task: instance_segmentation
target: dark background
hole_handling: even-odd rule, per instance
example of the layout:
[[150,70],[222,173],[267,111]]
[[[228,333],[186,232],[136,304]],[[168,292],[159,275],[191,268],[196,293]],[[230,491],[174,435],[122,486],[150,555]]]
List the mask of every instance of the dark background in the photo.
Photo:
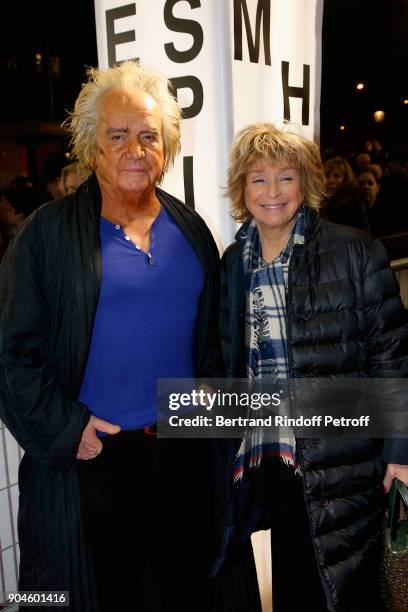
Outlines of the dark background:
[[[68,144],[59,125],[73,105],[85,76],[85,66],[97,65],[96,37],[93,0],[43,0],[27,2],[9,1],[2,8],[0,66],[1,91],[0,102],[0,185],[15,166],[17,154],[20,167],[26,168],[35,179],[49,150],[67,150]],[[403,100],[408,97],[407,74],[408,44],[408,0],[325,0],[322,43],[321,148],[342,152],[360,152],[365,138],[377,136],[392,153],[408,152],[407,129],[408,104],[404,105]],[[379,125],[373,121],[373,111],[379,109],[385,110],[385,121]],[[358,92],[355,87],[360,80],[365,83],[364,91]],[[341,132],[340,125],[346,128]]]
[[[321,142],[323,147],[332,147],[343,152],[349,150],[358,152],[367,137],[378,136],[388,150],[395,153],[408,151],[407,132],[408,105],[403,105],[403,100],[408,98],[407,68],[408,64],[408,0],[325,0],[322,40]],[[373,119],[373,112],[380,109],[385,110],[385,121],[381,124],[376,124]],[[366,88],[359,93],[355,87],[358,81],[366,83]],[[345,124],[345,129],[342,133],[338,127]]]

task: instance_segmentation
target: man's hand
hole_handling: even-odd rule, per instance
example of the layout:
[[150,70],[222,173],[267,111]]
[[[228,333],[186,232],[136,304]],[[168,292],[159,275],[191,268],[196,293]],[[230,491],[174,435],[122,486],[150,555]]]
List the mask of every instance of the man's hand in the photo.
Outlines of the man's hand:
[[103,444],[96,434],[97,431],[103,432],[112,435],[119,433],[121,428],[117,425],[112,424],[94,416],[91,416],[89,421],[83,432],[77,453],[76,458],[82,460],[94,459],[102,450]]
[[384,492],[388,493],[394,478],[397,478],[403,482],[408,487],[408,465],[392,464],[388,464],[387,467],[386,472],[383,483],[384,487]]

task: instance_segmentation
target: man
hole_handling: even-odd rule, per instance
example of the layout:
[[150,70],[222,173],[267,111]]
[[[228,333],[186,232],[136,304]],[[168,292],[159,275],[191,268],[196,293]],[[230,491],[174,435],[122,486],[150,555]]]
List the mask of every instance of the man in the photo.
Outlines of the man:
[[90,70],[88,82],[83,87],[70,120],[74,152],[81,167],[95,172],[74,194],[43,206],[23,227],[8,250],[1,274],[0,416],[26,452],[20,467],[19,541],[21,549],[20,590],[70,590],[70,610],[89,612],[125,609],[157,612],[179,610],[211,610],[211,600],[207,579],[212,558],[208,445],[193,441],[157,440],[152,426],[156,417],[156,380],[160,377],[210,377],[215,361],[218,251],[206,225],[196,213],[156,186],[179,150],[180,111],[164,79],[141,70],[134,61],[104,71]]

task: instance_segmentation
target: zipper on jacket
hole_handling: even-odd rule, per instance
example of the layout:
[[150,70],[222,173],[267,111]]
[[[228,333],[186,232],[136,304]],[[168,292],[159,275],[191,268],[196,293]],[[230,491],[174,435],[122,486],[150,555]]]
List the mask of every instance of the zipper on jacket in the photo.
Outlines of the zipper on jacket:
[[326,597],[329,612],[335,612],[335,606],[332,597],[329,585],[324,575],[318,559],[315,542],[313,537],[312,524],[310,516],[304,484],[303,478],[305,473],[303,459],[301,454],[299,451],[297,440],[296,441],[296,445],[302,472],[302,484],[304,501],[306,510],[309,527],[310,535],[315,556],[316,563],[322,586],[324,592]]
[[[299,446],[297,438],[296,439],[296,449],[299,462],[301,467],[303,495],[309,526],[309,530],[318,570],[323,590],[326,596],[327,602],[330,612],[334,612],[335,609],[330,590],[319,563],[315,544],[313,536],[312,525],[304,484],[304,476],[305,472],[303,458]],[[286,316],[285,320],[286,324],[287,348],[288,370],[289,381],[294,378],[292,360],[291,339],[290,322],[289,324],[290,303],[292,294],[290,278],[293,265],[293,258],[292,256],[289,263],[288,278],[286,293]],[[291,413],[291,395],[289,392],[289,409]],[[311,314],[307,317],[311,319]],[[290,384],[288,384],[288,389],[290,389]]]

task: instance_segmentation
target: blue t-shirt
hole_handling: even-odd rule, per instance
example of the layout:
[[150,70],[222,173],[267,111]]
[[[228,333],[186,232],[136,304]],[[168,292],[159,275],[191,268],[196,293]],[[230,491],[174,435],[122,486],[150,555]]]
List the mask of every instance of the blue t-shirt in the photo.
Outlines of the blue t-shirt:
[[141,428],[156,421],[156,378],[194,378],[195,335],[199,302],[204,283],[203,272],[194,249],[162,205],[161,209],[151,228],[151,241],[149,254],[141,250],[124,234],[122,227],[101,218],[100,227],[102,266],[102,281],[93,329],[89,355],[80,394],[80,401],[87,405],[93,415],[120,426],[125,430]]

